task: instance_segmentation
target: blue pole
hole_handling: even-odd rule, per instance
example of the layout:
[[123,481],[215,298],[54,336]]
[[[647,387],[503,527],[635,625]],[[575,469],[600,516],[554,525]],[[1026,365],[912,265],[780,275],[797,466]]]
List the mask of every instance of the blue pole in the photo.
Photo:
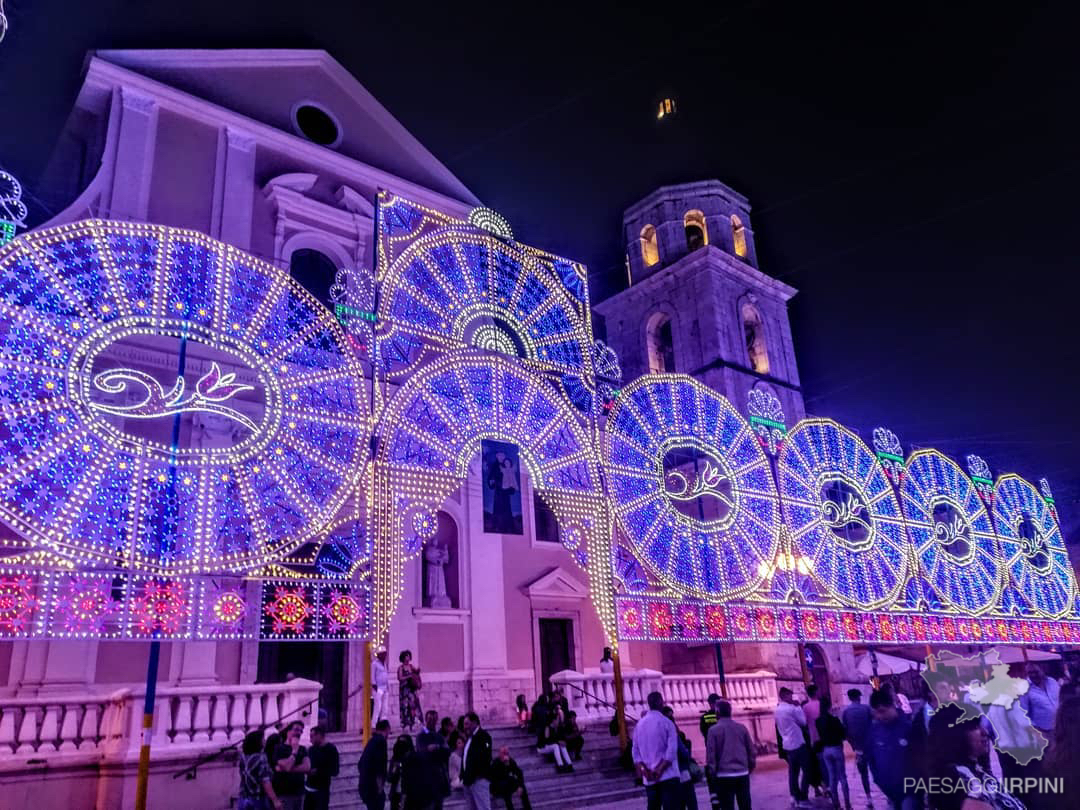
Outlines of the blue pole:
[[[135,810],[146,810],[151,745],[161,643],[155,630],[154,637],[151,642],[148,660],[141,742],[137,778],[135,802]],[[169,474],[169,496],[166,509],[170,509],[175,501],[176,469],[176,458],[180,435],[180,413],[174,417],[171,442],[172,454],[172,462]],[[178,377],[182,378],[185,372],[186,360],[187,337],[185,332],[181,339],[178,361]],[[164,545],[165,539],[163,531],[161,541]]]

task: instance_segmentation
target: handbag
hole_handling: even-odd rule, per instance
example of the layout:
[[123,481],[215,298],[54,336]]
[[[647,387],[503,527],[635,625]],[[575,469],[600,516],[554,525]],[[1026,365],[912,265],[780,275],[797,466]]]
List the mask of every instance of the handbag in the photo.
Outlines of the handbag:
[[422,681],[421,676],[419,670],[415,670],[410,677],[412,682],[413,688],[416,690],[420,690],[422,687]]

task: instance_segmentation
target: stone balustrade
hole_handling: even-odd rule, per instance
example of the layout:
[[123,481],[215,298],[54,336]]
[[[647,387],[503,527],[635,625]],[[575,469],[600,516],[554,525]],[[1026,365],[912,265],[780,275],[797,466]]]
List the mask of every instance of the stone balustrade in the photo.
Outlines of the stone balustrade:
[[[724,694],[719,675],[667,675],[654,670],[640,669],[624,672],[623,677],[626,714],[633,719],[640,717],[647,709],[647,695],[653,691],[660,691],[679,718],[695,716],[703,712],[709,693]],[[551,676],[551,683],[562,688],[572,710],[584,721],[607,720],[612,717],[615,702],[614,675],[601,673],[585,674],[567,670]],[[761,670],[752,672],[730,673],[725,676],[726,696],[736,713],[751,714],[773,710],[777,703],[776,675],[772,672]]]
[[663,675],[661,690],[667,703],[672,706],[677,717],[686,717],[699,714],[705,710],[707,697],[711,694],[725,694],[724,687],[726,685],[726,699],[731,703],[734,713],[751,713],[761,711],[771,711],[776,707],[778,699],[775,673],[763,670],[747,672],[739,672],[727,674],[722,685],[719,675]]
[[[45,695],[28,698],[0,698],[0,767],[20,767],[31,761],[96,761],[125,762],[137,759],[142,737],[144,689],[123,689],[104,696]],[[165,687],[157,689],[151,751],[154,758],[194,755],[240,740],[248,731],[274,725],[284,718],[301,720],[305,725],[305,736],[318,714],[319,683],[296,678],[286,683],[227,686]]]

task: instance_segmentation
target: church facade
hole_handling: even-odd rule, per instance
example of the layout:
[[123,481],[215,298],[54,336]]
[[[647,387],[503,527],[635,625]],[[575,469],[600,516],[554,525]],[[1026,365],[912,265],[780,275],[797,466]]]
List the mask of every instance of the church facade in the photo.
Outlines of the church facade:
[[[1075,581],[1056,570],[1065,552],[1017,531],[1012,575],[986,551],[997,542],[981,498],[969,483],[967,510],[982,516],[965,529],[955,503],[942,512],[966,533],[924,569],[942,573],[938,592],[915,576],[916,559],[899,506],[885,517],[897,541],[883,551],[848,526],[896,497],[905,459],[897,443],[889,468],[852,434],[878,481],[877,495],[841,521],[838,509],[860,484],[838,486],[836,501],[818,485],[801,531],[851,553],[851,581],[826,551],[810,560],[777,550],[796,547],[775,508],[737,549],[740,561],[642,562],[661,531],[657,520],[633,537],[634,478],[612,450],[648,397],[649,374],[701,397],[714,395],[762,430],[740,432],[758,459],[740,467],[682,437],[659,443],[659,459],[646,459],[656,494],[681,510],[709,553],[726,551],[704,534],[728,532],[732,493],[720,475],[755,467],[775,502],[795,503],[781,475],[785,458],[777,449],[785,424],[808,426],[787,306],[797,291],[759,268],[750,203],[715,179],[657,189],[623,212],[628,286],[605,301],[590,302],[584,267],[513,242],[507,222],[490,210],[326,53],[318,51],[101,51],[94,53],[45,179],[51,196],[71,201],[43,230],[96,219],[188,229],[283,270],[338,318],[379,321],[383,339],[401,359],[372,357],[362,328],[348,334],[361,357],[364,397],[383,424],[369,427],[372,460],[423,459],[366,489],[372,520],[404,544],[395,554],[387,581],[371,576],[378,560],[335,561],[374,584],[375,628],[392,673],[406,651],[423,674],[420,704],[452,718],[474,708],[491,726],[512,721],[517,694],[530,701],[556,677],[595,676],[617,620],[622,671],[679,683],[678,710],[688,716],[723,672],[801,688],[811,681],[837,698],[869,679],[856,669],[854,640],[900,639],[887,622],[863,624],[859,595],[877,587],[871,611],[901,603],[907,613],[976,616],[929,640],[965,640],[1008,618],[1061,619],[1075,607]],[[318,694],[321,722],[354,738],[362,727],[361,687],[369,664],[359,633],[341,640],[299,640],[278,613],[257,630],[163,643],[158,679],[173,724],[191,739],[158,765],[163,781],[175,766],[292,706],[273,685],[305,683]],[[135,695],[144,680],[150,641],[71,631],[66,637],[0,639],[0,763],[15,773],[40,746],[26,742],[30,729],[68,756],[108,743],[110,731],[86,736],[120,691]],[[416,414],[439,372],[471,364],[474,370],[494,369],[507,394],[498,422],[521,389],[510,369],[554,370],[538,388],[590,415],[572,451],[500,427],[476,423],[476,410],[460,413],[464,429]],[[612,494],[611,562],[599,559],[580,525],[560,519],[572,497],[551,494],[543,456],[589,457]],[[501,320],[516,305],[523,324],[538,324],[525,271],[540,264],[563,284],[565,327],[589,348],[588,366],[603,405],[558,363],[559,343]],[[437,228],[465,235],[452,250],[494,245],[518,275],[498,307],[476,300],[452,314],[438,291],[477,286],[439,261]],[[439,442],[413,452],[424,429],[480,448],[448,474],[431,464]],[[240,442],[232,428],[198,413],[183,438],[204,451]],[[744,600],[746,628],[711,632],[705,611],[687,620],[671,612]],[[1038,591],[1025,560],[1060,591],[1060,600],[998,603],[1009,575]],[[346,279],[377,275],[396,300],[340,299]],[[98,786],[101,797],[129,793],[133,759],[124,753]],[[975,561],[984,567],[985,588],[957,586],[956,569]],[[431,359],[405,323],[428,327],[446,357]],[[810,632],[792,606],[851,625]],[[290,571],[291,559],[264,564],[254,575],[267,579]],[[628,618],[637,603],[659,611],[633,628]],[[398,727],[396,684],[387,701],[389,719]],[[932,534],[943,521],[927,515],[920,528]],[[242,420],[251,414],[241,394],[234,403]],[[87,758],[77,779],[97,779]],[[289,553],[316,556],[308,542]],[[918,553],[936,553],[937,543],[927,541]],[[23,767],[24,785],[41,777]],[[988,469],[977,486],[994,488]],[[859,560],[875,551],[877,569]]]
[[[337,269],[375,266],[375,210],[379,194],[400,195],[452,218],[466,219],[480,202],[349,76],[323,52],[119,52],[92,54],[76,105],[46,175],[50,190],[73,201],[50,225],[97,217],[195,229],[291,271],[323,301]],[[558,671],[596,672],[606,642],[589,594],[586,573],[560,540],[555,517],[536,491],[513,446],[494,443],[475,459],[466,483],[441,505],[436,536],[407,567],[387,640],[391,665],[408,649],[424,674],[423,703],[446,715],[477,706],[493,720],[508,720],[515,695],[533,696]],[[756,386],[777,396],[792,422],[805,414],[785,303],[796,291],[758,271],[748,201],[721,183],[710,181],[658,190],[627,210],[624,219],[630,287],[593,308],[605,321],[607,341],[621,360],[624,380],[649,371],[687,373],[740,404]],[[323,683],[323,707],[333,728],[356,730],[360,724],[361,644],[354,642],[203,641],[165,644],[160,675],[162,684],[238,684],[304,677]],[[0,687],[11,697],[75,691],[101,692],[143,680],[147,641],[0,641]],[[699,645],[629,642],[621,650],[623,666],[686,674],[755,669],[772,670],[784,681],[802,681],[796,645]],[[857,681],[849,645],[824,645],[808,653],[813,669],[828,668],[835,683]]]

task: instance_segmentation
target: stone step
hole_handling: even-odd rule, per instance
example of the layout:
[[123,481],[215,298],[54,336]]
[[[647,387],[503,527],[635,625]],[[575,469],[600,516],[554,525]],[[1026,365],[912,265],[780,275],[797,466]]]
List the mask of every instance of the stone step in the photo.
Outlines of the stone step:
[[[492,736],[495,750],[506,745],[523,772],[533,807],[586,807],[597,801],[611,803],[634,797],[641,798],[641,788],[634,784],[633,774],[620,767],[618,740],[610,736],[606,728],[586,731],[582,759],[574,763],[575,771],[571,774],[556,773],[553,756],[537,754],[535,735],[514,727],[496,727],[487,729]],[[358,737],[341,735],[331,740],[338,746],[341,757],[341,774],[334,782],[331,805],[334,810],[349,810],[360,807],[356,791],[357,774],[356,765],[360,755],[361,746]],[[444,810],[459,810],[465,806],[460,790],[456,792],[444,802]]]
[[[583,779],[579,773],[561,775],[561,784],[529,786],[529,796],[532,807],[585,807],[598,802],[615,802],[625,798],[644,799],[642,787],[635,784],[631,774],[620,772],[618,776],[590,779]],[[354,785],[351,790],[340,790],[335,786],[329,807],[335,810],[349,810],[361,807]],[[458,810],[466,806],[461,791],[454,791],[444,802],[444,810]],[[493,802],[493,807],[502,805]]]

